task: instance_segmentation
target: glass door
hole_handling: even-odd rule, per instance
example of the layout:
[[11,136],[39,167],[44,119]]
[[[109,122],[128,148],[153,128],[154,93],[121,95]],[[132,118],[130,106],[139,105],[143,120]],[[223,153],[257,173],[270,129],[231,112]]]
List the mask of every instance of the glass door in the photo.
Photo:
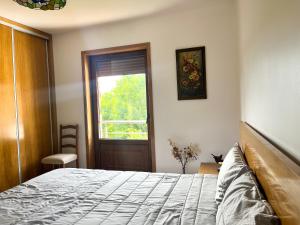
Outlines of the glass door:
[[117,170],[151,171],[152,165],[151,150],[150,148],[152,135],[149,134],[151,124],[149,118],[151,116],[149,108],[149,98],[151,94],[148,89],[150,80],[147,71],[147,53],[145,49],[137,51],[125,52],[92,56],[90,60],[92,86],[93,112],[94,134],[94,142],[96,157],[96,167],[100,169]]

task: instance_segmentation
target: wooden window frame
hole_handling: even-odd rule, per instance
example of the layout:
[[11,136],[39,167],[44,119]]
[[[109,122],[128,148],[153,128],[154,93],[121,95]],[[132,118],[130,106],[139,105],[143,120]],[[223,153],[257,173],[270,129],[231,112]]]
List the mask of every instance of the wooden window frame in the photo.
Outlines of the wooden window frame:
[[149,42],[147,43],[142,43],[138,44],[115,47],[100,49],[84,51],[81,52],[82,64],[82,70],[83,90],[84,102],[85,122],[86,144],[86,156],[87,168],[91,169],[95,169],[95,161],[94,138],[93,113],[92,108],[92,96],[91,92],[90,71],[89,58],[92,56],[117,53],[136,51],[142,50],[146,50],[147,68],[146,67],[147,74],[148,100],[148,104],[150,116],[149,120],[150,120],[149,134],[150,139],[149,141],[151,154],[152,172],[156,172],[155,146],[154,128],[153,109],[152,81],[151,60],[151,46]]

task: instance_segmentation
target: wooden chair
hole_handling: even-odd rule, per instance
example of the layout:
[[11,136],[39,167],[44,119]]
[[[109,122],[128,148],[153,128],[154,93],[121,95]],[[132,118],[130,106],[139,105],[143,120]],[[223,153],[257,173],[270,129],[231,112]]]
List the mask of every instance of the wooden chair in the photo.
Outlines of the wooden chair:
[[[56,165],[61,166],[65,169],[66,164],[76,161],[76,167],[79,168],[78,147],[78,132],[79,128],[78,125],[60,125],[60,140],[59,153],[43,158],[41,162],[45,165],[52,165],[53,167]],[[73,149],[73,151],[70,150]],[[68,150],[67,152],[65,151]]]

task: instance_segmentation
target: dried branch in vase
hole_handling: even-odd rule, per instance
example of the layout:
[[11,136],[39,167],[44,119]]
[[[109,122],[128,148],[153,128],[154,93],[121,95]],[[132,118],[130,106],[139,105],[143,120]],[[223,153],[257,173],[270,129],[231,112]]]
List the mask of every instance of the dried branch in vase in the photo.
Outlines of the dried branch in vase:
[[172,148],[171,150],[173,157],[181,163],[183,174],[185,174],[186,170],[186,166],[190,161],[197,160],[198,158],[199,148],[198,150],[197,146],[190,144],[189,146],[185,147],[182,149],[177,146],[176,143],[169,139],[168,141]]

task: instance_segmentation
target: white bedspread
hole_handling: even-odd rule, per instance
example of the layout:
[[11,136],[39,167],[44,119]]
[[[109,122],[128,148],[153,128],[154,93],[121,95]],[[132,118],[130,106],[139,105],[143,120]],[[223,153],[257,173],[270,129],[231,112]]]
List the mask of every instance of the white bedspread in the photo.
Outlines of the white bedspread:
[[73,224],[82,225],[147,224],[188,224],[215,225],[217,207],[214,201],[217,177],[213,175],[188,175],[153,173],[74,169],[58,169],[33,179],[8,191],[0,193],[0,225],[36,224],[69,225]]

